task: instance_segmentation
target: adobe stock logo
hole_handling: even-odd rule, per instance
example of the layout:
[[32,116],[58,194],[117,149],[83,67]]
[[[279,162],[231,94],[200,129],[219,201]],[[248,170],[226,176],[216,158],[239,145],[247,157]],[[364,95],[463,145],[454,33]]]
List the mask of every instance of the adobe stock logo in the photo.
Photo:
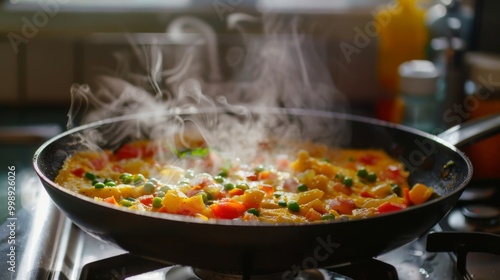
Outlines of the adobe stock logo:
[[[40,28],[45,27],[49,22],[50,18],[53,18],[60,10],[60,5],[66,4],[71,0],[42,0],[37,2],[40,9],[37,11],[30,17],[25,16],[21,17],[22,26],[20,32],[8,32],[7,37],[16,55],[19,51],[19,46],[22,44],[26,44],[34,37],[38,34]],[[17,4],[18,0],[13,0],[11,4]]]

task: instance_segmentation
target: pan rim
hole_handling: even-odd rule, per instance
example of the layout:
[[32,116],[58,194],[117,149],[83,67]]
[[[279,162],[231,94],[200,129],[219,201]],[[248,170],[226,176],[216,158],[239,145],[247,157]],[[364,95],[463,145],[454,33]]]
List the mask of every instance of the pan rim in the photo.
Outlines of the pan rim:
[[[400,211],[379,214],[365,218],[346,220],[336,220],[318,223],[276,223],[252,222],[237,220],[213,219],[206,220],[199,218],[189,216],[166,213],[157,213],[145,211],[139,211],[99,202],[95,200],[60,186],[53,181],[46,177],[39,167],[39,157],[47,147],[60,139],[81,131],[98,127],[107,124],[134,119],[143,116],[153,115],[158,113],[138,113],[109,118],[77,126],[59,134],[46,141],[35,151],[32,162],[35,171],[41,180],[52,187],[66,194],[93,204],[100,207],[107,207],[114,210],[118,210],[128,214],[166,220],[174,222],[229,226],[248,226],[271,227],[301,227],[306,226],[310,227],[321,226],[326,224],[353,223],[369,220],[375,221],[400,214]],[[299,108],[270,108],[244,107],[252,113],[272,113],[302,115],[339,118],[344,120],[360,122],[399,130],[431,140],[444,146],[461,157],[466,162],[468,174],[458,186],[445,196],[441,196],[432,200],[419,205],[415,205],[402,211],[414,212],[413,211],[438,202],[458,193],[463,191],[472,178],[473,167],[468,157],[456,147],[435,135],[410,127],[399,124],[384,121],[363,116],[344,113],[320,110],[315,110]],[[213,108],[173,108],[162,112],[161,116],[184,114],[217,113],[228,112],[227,108],[219,107]]]

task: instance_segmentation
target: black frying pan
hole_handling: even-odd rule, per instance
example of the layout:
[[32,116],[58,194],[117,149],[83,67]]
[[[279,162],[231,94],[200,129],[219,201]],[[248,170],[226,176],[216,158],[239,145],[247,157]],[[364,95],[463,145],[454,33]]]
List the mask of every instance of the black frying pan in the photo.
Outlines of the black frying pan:
[[[189,265],[197,268],[246,274],[288,273],[295,270],[357,261],[376,256],[412,241],[428,231],[450,210],[471,178],[472,168],[470,161],[453,145],[437,137],[412,129],[367,118],[326,112],[287,109],[259,110],[243,113],[219,109],[182,113],[165,112],[160,118],[156,115],[127,116],[103,121],[72,129],[50,140],[41,146],[34,155],[34,167],[48,193],[58,207],[77,225],[89,234],[117,245],[130,253],[163,262]],[[439,198],[403,211],[381,215],[365,219],[314,224],[286,225],[250,224],[236,221],[218,220],[205,222],[189,217],[166,214],[134,212],[124,208],[116,208],[69,191],[56,185],[53,181],[66,157],[78,150],[88,147],[81,144],[81,135],[104,135],[128,124],[139,128],[140,133],[134,132],[113,142],[100,141],[99,146],[114,148],[134,138],[152,137],[148,134],[153,127],[161,127],[163,132],[168,132],[170,126],[177,127],[180,119],[201,120],[213,124],[213,120],[226,123],[233,121],[236,126],[249,119],[255,124],[263,125],[270,135],[279,136],[284,144],[291,138],[306,138],[332,145],[355,148],[380,148],[406,163],[411,173],[409,179],[411,184],[421,182],[433,187]],[[489,121],[490,126],[500,127],[499,115]],[[450,160],[455,163],[446,170],[442,169]],[[454,139],[455,143],[471,140],[472,136],[465,139]],[[293,133],[284,130],[285,126],[294,126]],[[446,137],[453,139],[459,134],[448,133]],[[217,125],[210,128],[216,131]]]

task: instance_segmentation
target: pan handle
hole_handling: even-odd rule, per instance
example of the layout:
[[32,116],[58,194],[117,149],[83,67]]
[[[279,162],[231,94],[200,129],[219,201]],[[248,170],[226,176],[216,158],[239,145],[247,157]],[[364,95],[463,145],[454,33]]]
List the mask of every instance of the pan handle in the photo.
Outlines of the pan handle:
[[491,115],[472,120],[455,126],[437,135],[440,138],[444,140],[453,145],[461,148],[474,143],[480,140],[491,136],[499,132],[500,132],[500,113]]

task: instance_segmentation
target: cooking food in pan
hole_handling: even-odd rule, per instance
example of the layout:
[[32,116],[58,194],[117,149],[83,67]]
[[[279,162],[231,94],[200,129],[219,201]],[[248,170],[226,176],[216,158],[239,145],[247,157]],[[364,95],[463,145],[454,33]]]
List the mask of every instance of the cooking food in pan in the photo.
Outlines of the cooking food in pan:
[[220,152],[202,145],[182,150],[170,149],[158,142],[145,140],[127,143],[115,151],[80,151],[67,159],[55,182],[64,187],[99,201],[139,211],[149,211],[192,216],[204,219],[236,219],[250,222],[255,221],[275,223],[311,223],[362,218],[394,211],[400,211],[412,206],[421,204],[435,196],[433,189],[420,182],[409,186],[408,179],[409,173],[401,162],[391,157],[382,150],[370,149],[350,149],[330,148],[324,145],[305,143],[297,146],[292,153],[274,153],[272,141],[261,144],[256,157],[246,164],[237,158],[225,158]]

